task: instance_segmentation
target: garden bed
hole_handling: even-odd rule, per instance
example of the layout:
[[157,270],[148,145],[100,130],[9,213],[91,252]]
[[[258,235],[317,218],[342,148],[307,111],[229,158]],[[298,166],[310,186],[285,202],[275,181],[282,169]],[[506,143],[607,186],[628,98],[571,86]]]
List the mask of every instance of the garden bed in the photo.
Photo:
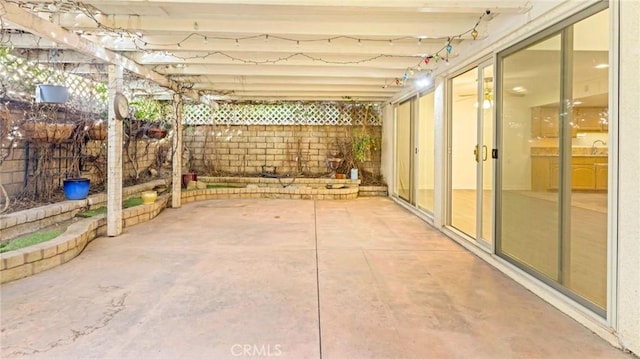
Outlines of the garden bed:
[[[48,241],[24,248],[15,250],[0,254],[0,284],[35,274],[67,262],[81,253],[89,242],[97,237],[106,235],[106,214],[100,214],[93,217],[81,219],[67,227],[63,234]],[[161,195],[154,204],[134,206],[123,211],[123,228],[148,221],[156,217],[168,204],[171,195]]]

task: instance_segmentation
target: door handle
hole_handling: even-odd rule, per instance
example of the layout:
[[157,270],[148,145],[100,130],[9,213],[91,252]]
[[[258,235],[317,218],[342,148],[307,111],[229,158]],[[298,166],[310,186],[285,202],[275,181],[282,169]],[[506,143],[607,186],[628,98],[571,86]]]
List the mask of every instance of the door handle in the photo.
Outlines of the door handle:
[[477,144],[474,149],[474,153],[475,161],[478,162],[479,162],[479,147]]
[[488,155],[487,146],[485,145],[483,145],[483,161],[486,161],[487,159],[487,153]]

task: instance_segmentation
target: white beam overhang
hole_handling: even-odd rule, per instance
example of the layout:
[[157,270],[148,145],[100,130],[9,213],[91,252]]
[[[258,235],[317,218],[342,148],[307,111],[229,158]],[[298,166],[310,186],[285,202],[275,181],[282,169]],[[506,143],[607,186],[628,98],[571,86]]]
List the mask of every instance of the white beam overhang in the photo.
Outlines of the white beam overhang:
[[47,40],[55,42],[72,49],[78,52],[95,58],[101,61],[119,66],[141,77],[154,82],[177,93],[181,93],[199,102],[199,94],[192,90],[185,90],[176,82],[169,79],[164,76],[141,65],[119,54],[101,47],[94,43],[82,38],[76,34],[41,18],[21,8],[16,4],[8,2],[4,2],[3,7],[4,12],[1,14],[3,19],[24,30],[30,32]]

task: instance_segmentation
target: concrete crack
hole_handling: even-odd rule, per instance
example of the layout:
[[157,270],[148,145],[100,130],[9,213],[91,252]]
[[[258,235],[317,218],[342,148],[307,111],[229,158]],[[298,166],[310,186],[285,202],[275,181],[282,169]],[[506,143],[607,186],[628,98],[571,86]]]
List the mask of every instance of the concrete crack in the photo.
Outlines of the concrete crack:
[[[120,312],[126,308],[125,303],[128,293],[123,293],[122,295],[112,298],[110,302],[107,306],[101,317],[95,324],[86,326],[79,330],[71,329],[71,334],[57,340],[48,344],[42,348],[36,348],[28,347],[15,350],[8,355],[13,356],[23,356],[47,352],[55,348],[70,344],[82,337],[90,334],[108,325],[109,322]],[[8,351],[11,346],[3,347],[3,353],[6,349]],[[100,289],[113,289],[113,287],[100,287]]]

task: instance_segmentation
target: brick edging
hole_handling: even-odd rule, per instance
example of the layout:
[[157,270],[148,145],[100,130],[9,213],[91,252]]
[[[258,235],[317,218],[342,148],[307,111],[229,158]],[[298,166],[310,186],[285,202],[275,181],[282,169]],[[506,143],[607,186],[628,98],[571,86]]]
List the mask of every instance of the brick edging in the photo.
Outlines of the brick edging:
[[[95,217],[82,219],[70,225],[63,234],[51,240],[32,246],[0,254],[0,284],[29,276],[55,267],[67,262],[79,255],[90,242],[97,237],[106,234],[106,215],[102,214]],[[148,205],[140,205],[123,210],[123,224],[124,228],[148,221],[156,217],[169,203],[170,195],[166,194],[158,197],[155,203]]]
[[[83,219],[70,225],[63,234],[49,241],[25,248],[0,254],[0,284],[32,275],[53,268],[69,261],[79,255],[95,237],[106,235],[106,215],[100,215],[95,217]],[[222,188],[200,189],[180,192],[183,203],[215,199],[252,198],[319,199],[354,199],[359,196],[387,195],[387,186],[358,186],[359,181],[343,180],[333,181],[332,183],[350,185],[357,184],[354,186],[336,189],[317,188],[293,186],[289,187]],[[61,214],[70,219],[83,208],[94,208],[106,202],[106,194],[97,194],[85,200],[75,201],[67,201],[41,207],[30,213],[18,212],[0,217],[0,229],[5,229],[24,224],[36,222],[40,224],[58,220]],[[167,193],[158,197],[154,204],[137,206],[123,210],[123,228],[146,222],[156,217],[170,202],[171,194]],[[122,194],[129,197],[160,183],[153,182],[127,188]],[[274,179],[256,179],[251,184],[274,184]],[[297,184],[322,184],[329,181],[314,181],[308,179]],[[47,222],[47,214],[53,218]]]

